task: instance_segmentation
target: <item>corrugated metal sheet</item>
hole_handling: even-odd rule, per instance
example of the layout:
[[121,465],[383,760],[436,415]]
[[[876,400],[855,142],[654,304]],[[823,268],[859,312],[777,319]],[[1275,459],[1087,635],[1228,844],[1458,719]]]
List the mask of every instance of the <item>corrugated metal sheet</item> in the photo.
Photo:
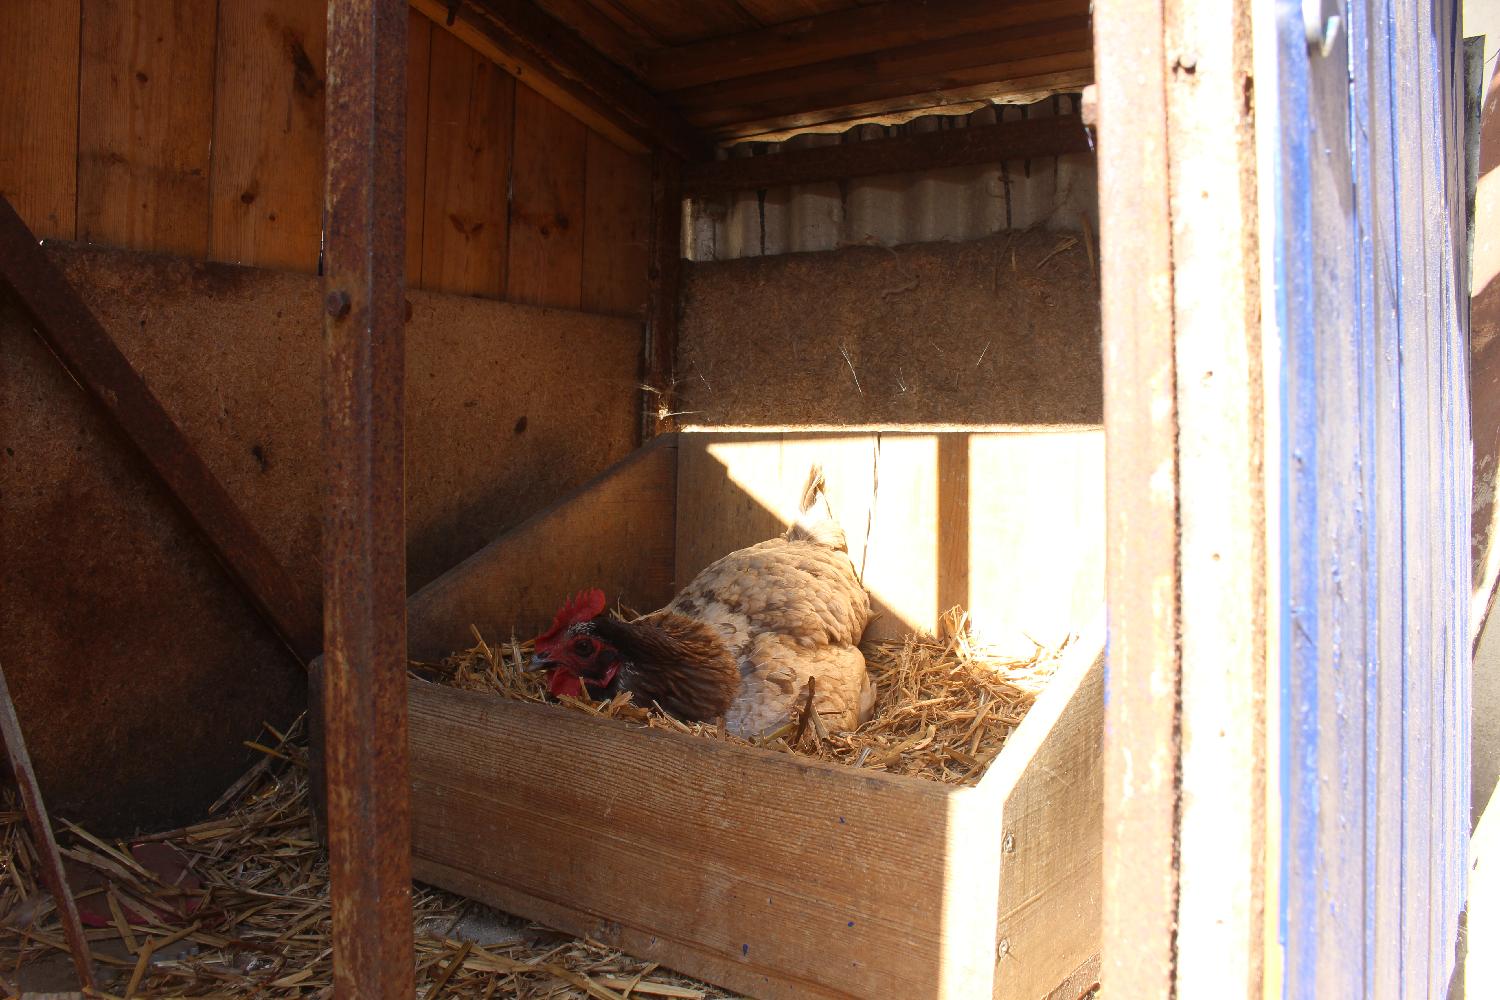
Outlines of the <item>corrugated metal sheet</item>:
[[[1001,231],[1037,227],[1053,230],[1078,230],[1086,224],[1097,232],[1097,185],[1094,155],[1086,153],[965,167],[748,191],[727,199],[703,199],[691,206],[689,225],[685,226],[685,257],[695,261],[725,260],[782,253],[829,250],[851,245],[897,245],[906,243],[978,239]],[[1069,93],[1028,105],[995,105],[963,115],[931,114],[900,125],[861,125],[843,134],[816,133],[796,136],[781,143],[742,143],[723,154],[731,156],[763,155],[775,147],[798,149],[1060,114],[1078,114],[1079,95]]]

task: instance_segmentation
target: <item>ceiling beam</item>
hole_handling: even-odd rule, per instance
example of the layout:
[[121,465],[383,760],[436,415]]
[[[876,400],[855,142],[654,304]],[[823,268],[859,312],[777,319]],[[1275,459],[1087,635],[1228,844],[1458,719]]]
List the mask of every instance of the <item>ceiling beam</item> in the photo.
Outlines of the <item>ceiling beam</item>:
[[661,146],[687,159],[705,159],[712,155],[712,144],[688,122],[624,70],[583,40],[574,30],[528,0],[459,0],[451,9],[448,0],[411,0],[411,6],[544,96],[624,148],[640,153]]
[[985,33],[1011,31],[1062,18],[1089,16],[1089,0],[901,0],[807,17],[774,26],[649,53],[644,58],[646,83],[657,92],[680,91],[740,78],[780,73],[801,67]]
[[1084,152],[1091,150],[1087,131],[1077,116],[1061,116],[948,129],[886,139],[786,151],[770,155],[743,157],[684,165],[682,181],[683,196],[718,195],[792,184],[800,184]]

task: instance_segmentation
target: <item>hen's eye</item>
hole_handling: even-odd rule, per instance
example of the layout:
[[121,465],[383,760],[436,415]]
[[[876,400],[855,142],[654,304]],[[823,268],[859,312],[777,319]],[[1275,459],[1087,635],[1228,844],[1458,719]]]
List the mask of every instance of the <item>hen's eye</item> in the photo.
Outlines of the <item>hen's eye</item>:
[[574,644],[574,651],[579,655],[589,655],[593,650],[593,641],[585,638],[577,640]]

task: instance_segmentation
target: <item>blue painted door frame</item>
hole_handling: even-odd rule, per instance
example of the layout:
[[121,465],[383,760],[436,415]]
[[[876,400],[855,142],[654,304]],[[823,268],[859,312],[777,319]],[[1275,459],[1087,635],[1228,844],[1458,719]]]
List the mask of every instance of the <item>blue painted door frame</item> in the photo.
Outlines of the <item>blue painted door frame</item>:
[[1281,356],[1280,722],[1281,802],[1280,936],[1288,998],[1445,996],[1465,889],[1469,804],[1469,593],[1470,455],[1468,405],[1461,34],[1457,0],[1354,0],[1324,7],[1340,21],[1309,32],[1300,2],[1277,3],[1277,78],[1259,92],[1275,104],[1277,150],[1273,165],[1275,317]]

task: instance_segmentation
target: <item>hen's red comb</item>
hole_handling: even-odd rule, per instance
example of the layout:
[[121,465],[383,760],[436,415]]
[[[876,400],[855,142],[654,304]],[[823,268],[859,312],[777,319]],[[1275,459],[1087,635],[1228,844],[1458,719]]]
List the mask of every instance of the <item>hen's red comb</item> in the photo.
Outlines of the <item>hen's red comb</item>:
[[604,592],[596,587],[579,593],[575,597],[564,604],[555,618],[551,628],[535,639],[534,644],[538,646],[544,645],[554,640],[570,626],[578,622],[590,620],[604,612],[606,603]]

